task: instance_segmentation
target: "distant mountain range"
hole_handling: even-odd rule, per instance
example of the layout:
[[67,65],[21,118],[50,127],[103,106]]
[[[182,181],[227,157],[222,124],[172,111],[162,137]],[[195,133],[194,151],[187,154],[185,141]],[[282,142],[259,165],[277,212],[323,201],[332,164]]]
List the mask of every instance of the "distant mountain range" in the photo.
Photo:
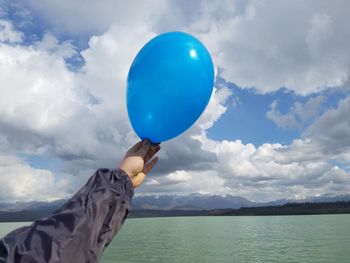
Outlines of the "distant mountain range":
[[176,195],[165,195],[157,196],[153,195],[147,196],[137,196],[133,198],[133,209],[138,210],[142,209],[163,210],[192,210],[215,209],[233,208],[236,209],[242,207],[250,207],[258,205],[258,203],[253,202],[239,196],[228,195],[224,196],[216,195],[212,195],[192,194],[184,196]]
[[[238,209],[242,207],[255,207],[280,206],[289,203],[322,203],[333,202],[350,201],[350,195],[327,195],[308,197],[296,199],[283,199],[270,202],[255,202],[239,196],[227,195],[224,196],[216,195],[193,194],[184,196],[176,195],[162,195],[158,196],[154,195],[140,196],[134,196],[132,210],[202,210],[225,209]],[[44,212],[51,212],[63,205],[66,200],[59,200],[52,202],[27,202],[5,203],[0,203],[0,216],[9,212],[14,213],[24,211],[35,211],[39,213]]]
[[67,200],[65,199],[62,199],[51,202],[38,201],[28,202],[18,202],[12,203],[0,202],[0,213],[3,212],[17,212],[21,211],[40,210],[51,210],[53,211],[63,205]]
[[174,195],[164,195],[158,196],[154,195],[146,196],[137,196],[133,198],[133,209],[136,210],[199,210],[207,209],[205,210],[220,209],[237,209],[243,207],[255,207],[276,206],[280,206],[289,203],[321,203],[345,201],[350,201],[350,195],[330,195],[330,194],[318,196],[314,196],[295,199],[284,199],[268,202],[255,202],[239,196],[227,195],[223,196],[217,195],[212,195],[193,194],[184,196]]

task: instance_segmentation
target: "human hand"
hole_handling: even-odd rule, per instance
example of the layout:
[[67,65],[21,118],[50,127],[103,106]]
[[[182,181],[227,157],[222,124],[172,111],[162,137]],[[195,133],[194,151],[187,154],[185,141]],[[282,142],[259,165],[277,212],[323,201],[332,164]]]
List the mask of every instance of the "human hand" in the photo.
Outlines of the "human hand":
[[131,179],[134,188],[138,187],[144,180],[147,173],[155,166],[159,159],[158,157],[152,158],[160,149],[159,145],[154,146],[148,139],[136,143],[132,148],[128,150],[119,167],[121,169],[127,173]]

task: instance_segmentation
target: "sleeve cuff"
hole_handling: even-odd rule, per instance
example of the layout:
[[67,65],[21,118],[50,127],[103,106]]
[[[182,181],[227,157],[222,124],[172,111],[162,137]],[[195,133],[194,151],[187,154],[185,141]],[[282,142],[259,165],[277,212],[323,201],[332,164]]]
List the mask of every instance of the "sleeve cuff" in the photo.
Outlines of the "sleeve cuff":
[[125,192],[126,197],[131,200],[134,194],[134,190],[131,179],[127,173],[123,170],[119,168],[111,170],[112,180],[112,185],[118,182],[123,186],[124,186]]

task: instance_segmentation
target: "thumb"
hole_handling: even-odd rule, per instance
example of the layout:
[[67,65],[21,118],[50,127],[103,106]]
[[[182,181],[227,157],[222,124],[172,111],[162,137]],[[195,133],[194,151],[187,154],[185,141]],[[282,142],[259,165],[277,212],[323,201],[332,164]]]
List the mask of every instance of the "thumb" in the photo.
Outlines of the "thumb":
[[137,186],[141,185],[144,180],[146,176],[146,174],[142,172],[139,173],[135,176],[132,178],[132,183],[134,188],[139,187]]

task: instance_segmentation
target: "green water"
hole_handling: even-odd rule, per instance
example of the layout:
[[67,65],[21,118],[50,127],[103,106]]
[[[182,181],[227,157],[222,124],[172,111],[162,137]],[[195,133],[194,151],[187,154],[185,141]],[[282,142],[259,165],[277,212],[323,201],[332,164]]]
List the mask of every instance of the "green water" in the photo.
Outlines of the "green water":
[[[350,262],[350,215],[316,215],[312,216],[277,216],[255,217],[193,217],[169,218],[129,219],[105,252],[101,262],[191,262],[195,263],[212,262],[311,262],[319,263],[326,262]],[[0,236],[12,229],[24,224],[4,223],[0,225]]]

